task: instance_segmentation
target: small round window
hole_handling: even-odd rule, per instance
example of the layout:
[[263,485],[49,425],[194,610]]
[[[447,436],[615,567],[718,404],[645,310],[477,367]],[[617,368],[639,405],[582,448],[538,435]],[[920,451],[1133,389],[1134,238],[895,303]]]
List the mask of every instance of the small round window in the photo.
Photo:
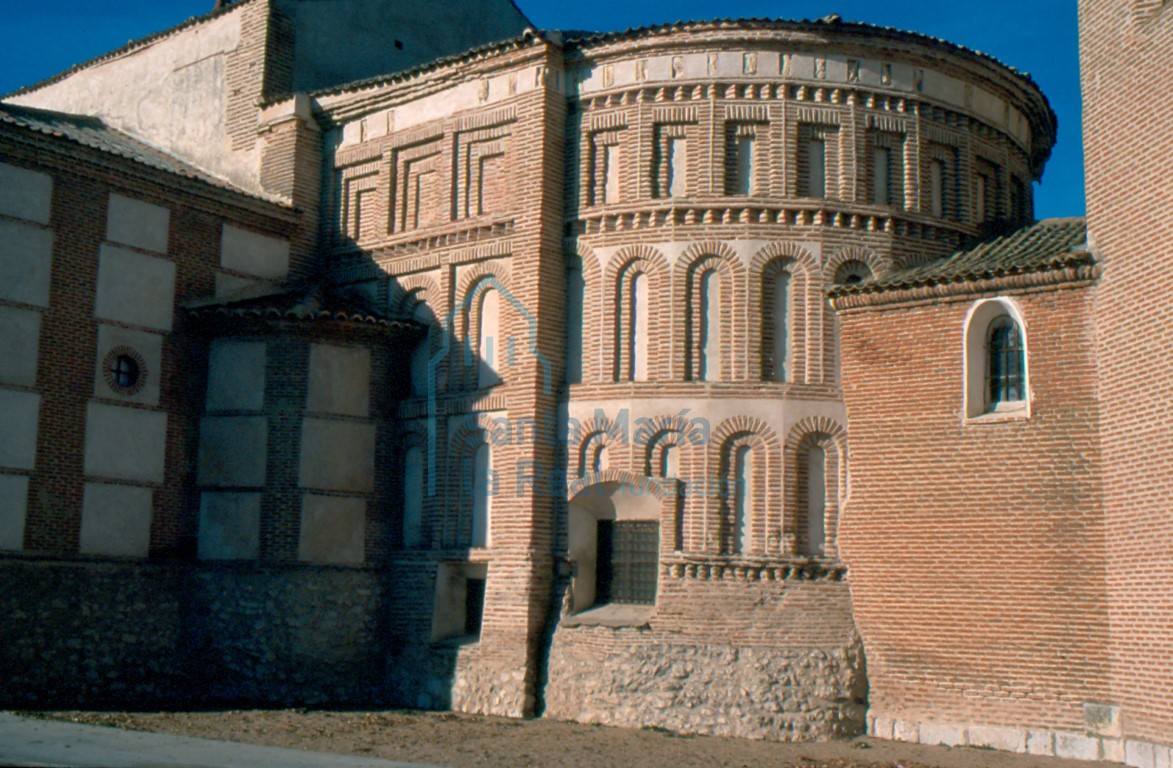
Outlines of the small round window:
[[129,396],[136,394],[144,387],[146,375],[145,362],[140,354],[128,347],[120,346],[109,351],[103,361],[102,370],[103,377],[110,388],[118,394]]

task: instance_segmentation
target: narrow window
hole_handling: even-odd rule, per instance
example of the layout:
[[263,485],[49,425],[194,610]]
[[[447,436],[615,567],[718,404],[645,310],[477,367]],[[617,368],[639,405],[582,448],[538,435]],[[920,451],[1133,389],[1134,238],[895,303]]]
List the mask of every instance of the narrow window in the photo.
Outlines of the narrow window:
[[716,270],[710,269],[701,276],[699,296],[700,331],[698,337],[699,381],[714,381],[719,377],[720,367],[720,313],[721,307],[720,278]]
[[731,552],[742,553],[747,552],[749,525],[749,514],[752,495],[752,455],[750,446],[741,446],[736,449],[734,460],[733,519],[730,534]]
[[873,150],[873,204],[886,206],[891,205],[891,197],[890,193],[891,183],[890,175],[891,167],[891,150],[885,147],[878,147]]
[[619,198],[619,146],[615,144],[609,144],[604,147],[603,160],[603,187],[602,202],[607,203],[617,202]]
[[581,263],[576,259],[568,269],[567,284],[566,348],[567,352],[566,371],[566,382],[573,384],[582,382],[583,328],[583,320],[585,285]]
[[806,515],[807,541],[806,554],[821,555],[825,553],[826,475],[826,453],[822,447],[813,446],[806,452],[807,486],[807,502]]
[[639,273],[632,278],[629,290],[628,320],[629,324],[627,344],[628,358],[628,376],[631,381],[647,381],[648,290],[648,282],[645,274]]
[[500,335],[500,299],[498,290],[491,289],[484,291],[480,301],[480,306],[478,356],[478,387],[492,386],[500,382],[500,356],[501,352]]
[[464,636],[479,637],[482,628],[483,620],[486,589],[486,580],[482,578],[467,578],[465,584]]
[[991,324],[988,335],[987,390],[987,402],[990,410],[996,410],[1000,404],[1024,401],[1025,397],[1024,384],[1024,349],[1021,333],[1018,325],[1011,317],[1001,316]]
[[408,450],[405,456],[404,487],[403,548],[417,548],[421,544],[423,502],[424,498],[424,460],[422,448],[414,447]]
[[805,147],[808,173],[808,180],[807,197],[825,199],[827,195],[826,174],[826,145],[823,139],[813,139],[806,142]]
[[730,126],[727,155],[726,172],[726,195],[750,196],[754,191],[753,179],[755,158],[754,138],[751,128]]
[[789,272],[781,271],[774,275],[771,283],[773,336],[772,343],[771,367],[772,381],[788,381],[790,373],[790,332],[789,321],[791,297],[791,277]]
[[944,217],[945,213],[944,188],[945,181],[944,176],[944,163],[940,160],[933,159],[930,164],[930,190],[931,210],[933,215],[939,217]]
[[673,478],[677,477],[678,471],[678,448],[674,445],[665,445],[661,450],[659,460],[659,476],[663,478]]
[[989,183],[986,175],[978,173],[975,179],[975,218],[978,223],[983,223],[987,221],[988,214],[987,205],[987,198]]
[[595,473],[601,472],[608,468],[609,464],[607,449],[605,445],[598,445],[593,447],[591,461],[591,471]]
[[491,513],[492,473],[490,447],[486,444],[481,444],[474,452],[472,464],[472,525],[469,547],[482,548],[489,546],[489,526]]
[[669,138],[667,142],[667,197],[679,197],[687,194],[686,183],[687,140],[683,138]]

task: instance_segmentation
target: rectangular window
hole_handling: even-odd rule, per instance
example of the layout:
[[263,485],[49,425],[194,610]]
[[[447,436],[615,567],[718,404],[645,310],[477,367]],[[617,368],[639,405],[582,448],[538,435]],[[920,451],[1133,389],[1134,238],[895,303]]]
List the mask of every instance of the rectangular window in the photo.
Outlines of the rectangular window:
[[685,135],[686,125],[675,123],[656,125],[655,130],[655,140],[652,175],[652,197],[661,198],[681,197],[687,195],[687,140]]
[[749,135],[737,135],[733,147],[733,182],[730,194],[746,196],[753,194],[754,188],[753,182],[754,166],[754,137]]
[[885,147],[878,147],[873,150],[873,204],[887,206],[891,204],[890,183],[891,150]]
[[975,189],[974,194],[975,214],[976,222],[981,223],[987,221],[988,209],[987,211],[986,199],[989,185],[988,179],[985,175],[978,173],[975,177]]
[[607,203],[617,202],[619,198],[619,146],[614,144],[607,144],[605,148],[603,160],[603,176],[604,180],[602,202]]
[[686,174],[687,140],[683,138],[669,138],[667,146],[667,197],[679,197],[686,195]]
[[805,147],[807,154],[807,162],[809,182],[805,197],[826,198],[826,146],[824,141],[815,139],[806,142]]
[[605,520],[597,522],[598,549],[596,589],[596,603],[655,604],[659,541],[659,525],[655,522]]
[[945,211],[944,193],[945,189],[945,173],[944,164],[941,160],[933,159],[930,164],[930,193],[931,211],[934,216],[944,217]]
[[838,127],[821,125],[800,125],[798,132],[798,146],[797,169],[798,197],[824,199],[837,197],[838,187],[837,178],[838,158]]

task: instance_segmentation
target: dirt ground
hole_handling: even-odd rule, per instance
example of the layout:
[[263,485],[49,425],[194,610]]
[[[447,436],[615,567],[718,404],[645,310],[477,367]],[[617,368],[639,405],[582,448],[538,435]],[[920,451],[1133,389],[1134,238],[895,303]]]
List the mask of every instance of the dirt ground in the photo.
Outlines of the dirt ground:
[[977,748],[910,745],[865,738],[839,742],[794,745],[721,738],[676,736],[655,730],[621,729],[542,720],[523,721],[455,714],[396,711],[346,712],[293,710],[251,711],[176,713],[51,712],[34,715],[75,722],[291,748],[367,756],[459,768],[482,766],[496,768],[616,768],[627,765],[642,768],[748,768],[792,766],[801,768],[1091,768],[1113,764],[1078,763],[1058,759],[1009,754]]

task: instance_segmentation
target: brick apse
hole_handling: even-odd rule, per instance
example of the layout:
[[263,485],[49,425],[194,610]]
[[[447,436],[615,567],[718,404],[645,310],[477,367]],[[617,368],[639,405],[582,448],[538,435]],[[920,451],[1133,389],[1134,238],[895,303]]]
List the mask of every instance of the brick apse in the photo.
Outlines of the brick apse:
[[1135,115],[1117,104],[1141,80],[1169,47],[1170,14],[1158,2],[1082,2],[1090,218],[1034,221],[1032,193],[1056,139],[1056,118],[1033,80],[988,56],[921,35],[839,20],[692,22],[603,34],[535,32],[512,2],[468,0],[404,19],[396,2],[346,0],[328,17],[300,0],[241,0],[7,96],[0,105],[0,349],[0,531],[4,666],[21,671],[0,685],[7,706],[128,701],[391,704],[787,740],[856,734],[1160,765],[1169,763],[1166,584],[1160,543],[1166,536],[1161,281],[1144,255],[1167,246],[1161,162],[1145,162],[1147,196],[1135,192],[1134,158],[1171,142],[1165,105]]

